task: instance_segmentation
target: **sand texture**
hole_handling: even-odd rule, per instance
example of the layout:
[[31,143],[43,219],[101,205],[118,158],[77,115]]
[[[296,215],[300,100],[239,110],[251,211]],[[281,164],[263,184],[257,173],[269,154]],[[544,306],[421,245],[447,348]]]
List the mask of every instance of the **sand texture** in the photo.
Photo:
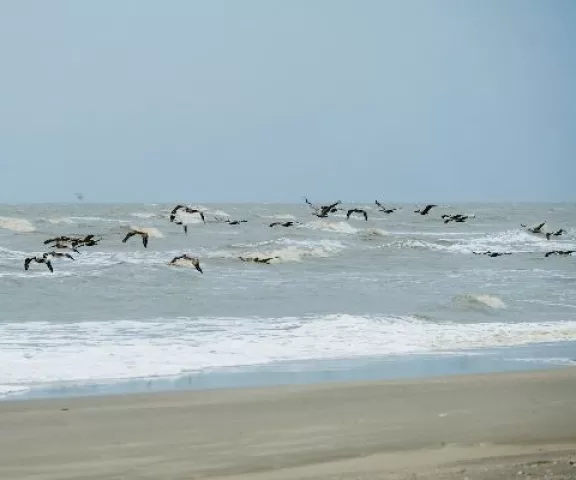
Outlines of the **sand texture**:
[[0,404],[0,479],[46,480],[89,479],[198,479],[207,478],[237,480],[340,479],[497,479],[520,478],[576,479],[576,429],[576,369],[569,368],[552,371],[436,378],[423,381],[356,383],[272,388],[7,402]]

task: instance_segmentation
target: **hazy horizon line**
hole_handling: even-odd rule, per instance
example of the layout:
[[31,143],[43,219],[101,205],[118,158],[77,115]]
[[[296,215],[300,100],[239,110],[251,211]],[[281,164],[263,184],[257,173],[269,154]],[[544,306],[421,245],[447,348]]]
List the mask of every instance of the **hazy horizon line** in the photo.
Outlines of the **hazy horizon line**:
[[[197,200],[193,201],[165,200],[158,200],[156,201],[55,201],[17,202],[0,202],[0,206],[21,206],[44,205],[152,205],[185,203],[189,205],[194,204],[221,205],[306,205],[304,201],[283,202],[267,201],[227,201],[221,202]],[[576,204],[576,200],[549,201],[527,200],[500,200],[484,201],[473,200],[469,201],[436,201],[437,206],[448,205],[485,204],[540,204],[544,205],[567,204]],[[395,201],[375,198],[371,200],[342,200],[341,204],[364,204],[369,203],[374,204],[375,200],[387,205],[421,205],[434,203],[434,201]],[[332,199],[311,202],[314,203],[323,203],[329,201],[335,201]]]

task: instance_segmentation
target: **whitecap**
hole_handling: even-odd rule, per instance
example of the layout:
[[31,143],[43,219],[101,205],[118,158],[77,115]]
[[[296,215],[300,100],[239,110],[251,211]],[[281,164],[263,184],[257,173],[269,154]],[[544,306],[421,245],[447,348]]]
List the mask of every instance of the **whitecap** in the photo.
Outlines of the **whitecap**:
[[253,365],[280,361],[340,358],[373,355],[452,353],[483,347],[513,346],[534,343],[576,341],[576,322],[495,322],[468,324],[433,323],[409,316],[368,316],[344,314],[330,314],[301,317],[209,317],[77,322],[69,323],[31,322],[22,323],[0,322],[0,339],[12,348],[0,348],[0,384],[22,388],[45,382],[80,381],[102,381],[113,379],[171,375],[212,368]]
[[504,301],[500,298],[494,295],[484,294],[461,294],[453,297],[453,302],[454,302],[460,305],[472,307],[472,308],[480,306],[481,307],[488,307],[492,309],[506,309],[507,306]]
[[27,233],[34,232],[36,229],[31,222],[27,220],[22,218],[10,217],[0,217],[0,228],[10,230],[14,232],[21,233]]
[[307,223],[303,225],[303,227],[312,229],[317,230],[322,230],[340,233],[349,234],[354,234],[360,231],[356,228],[352,227],[349,223],[345,222],[319,221],[313,221]]

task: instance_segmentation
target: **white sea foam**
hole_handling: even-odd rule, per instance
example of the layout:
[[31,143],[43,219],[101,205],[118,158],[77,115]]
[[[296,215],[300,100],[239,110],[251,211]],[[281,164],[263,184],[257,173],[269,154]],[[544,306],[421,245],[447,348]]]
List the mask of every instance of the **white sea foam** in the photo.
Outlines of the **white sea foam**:
[[26,252],[8,249],[3,247],[0,247],[0,260],[8,259],[6,260],[22,259],[26,254],[27,256]]
[[21,233],[27,233],[34,232],[36,229],[33,224],[29,221],[25,219],[21,218],[9,217],[0,217],[0,228],[10,230],[14,232]]
[[97,222],[116,223],[126,223],[126,220],[118,218],[107,217],[85,216],[72,216],[68,218],[77,223],[85,224],[89,224]]
[[340,221],[341,222],[337,222],[325,220],[319,220],[315,221],[309,222],[303,225],[305,228],[309,228],[315,230],[321,230],[346,234],[353,234],[358,233],[359,229],[352,227],[349,223]]
[[273,215],[266,215],[262,216],[262,218],[266,218],[280,220],[284,220],[288,221],[292,220],[296,220],[296,216],[289,214],[277,214]]
[[555,239],[547,240],[545,236],[532,234],[522,230],[510,230],[506,231],[485,235],[459,242],[457,244],[445,247],[446,250],[462,253],[470,253],[477,251],[514,252],[512,253],[532,252],[536,251],[541,252],[556,249],[566,248],[566,244],[564,241]]
[[360,237],[366,239],[372,239],[380,237],[384,237],[390,235],[386,231],[381,229],[375,228],[366,228],[368,229],[364,229],[359,232]]
[[54,224],[73,224],[76,222],[71,218],[65,217],[61,217],[59,218],[49,218],[45,220],[49,223]]
[[[405,238],[396,240],[388,245],[389,247],[427,249],[452,253],[470,254],[485,251],[519,253],[542,252],[552,250],[576,248],[576,244],[568,243],[563,240],[548,240],[543,236],[539,236],[519,230],[512,230],[481,235],[471,233],[463,238],[440,238],[434,241],[429,241],[416,238]],[[429,233],[421,236],[447,236],[447,233],[435,234]]]
[[8,322],[0,324],[1,343],[11,348],[0,348],[0,384],[6,389],[25,388],[38,383],[65,381],[100,381],[111,379],[168,375],[217,367],[252,365],[279,361],[415,353],[452,352],[480,347],[500,347],[542,342],[576,341],[576,321],[541,323],[519,323],[435,324],[413,317],[336,315],[270,318],[178,318],[143,321],[108,321],[59,324],[44,322],[12,323]]
[[272,263],[289,262],[299,262],[308,257],[326,258],[334,255],[342,251],[345,247],[342,243],[334,240],[297,240],[286,238],[282,238],[274,240],[260,242],[250,245],[235,245],[235,251],[223,250],[206,252],[205,256],[209,258],[236,258],[240,256],[245,257],[257,257],[261,258],[278,257],[273,259]]
[[207,213],[210,214],[214,216],[221,217],[230,217],[230,214],[222,210],[217,209],[215,210],[207,210],[206,214]]
[[153,218],[161,218],[162,216],[157,213],[153,212],[133,212],[135,213],[131,213],[131,216],[144,219]]
[[561,358],[555,357],[557,358],[516,358],[513,360],[517,361],[542,364],[543,363],[553,365],[563,365],[567,366],[576,365],[576,360],[572,359],[565,358]]

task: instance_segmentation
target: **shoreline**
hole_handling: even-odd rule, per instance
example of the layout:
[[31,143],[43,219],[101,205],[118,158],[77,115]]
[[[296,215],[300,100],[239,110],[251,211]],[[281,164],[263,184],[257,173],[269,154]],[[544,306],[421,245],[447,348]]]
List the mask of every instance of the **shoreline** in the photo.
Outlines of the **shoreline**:
[[500,479],[516,477],[518,470],[538,478],[572,478],[576,470],[569,462],[576,459],[576,367],[551,370],[442,377],[415,380],[343,383],[212,391],[179,392],[4,402],[0,404],[0,477],[15,480],[33,477],[38,480],[115,478],[128,480],[147,478],[227,478],[232,480],[428,478],[433,479]]
[[335,382],[380,381],[410,379],[423,379],[444,376],[554,369],[564,368],[571,363],[550,363],[550,358],[563,359],[576,357],[576,342],[557,342],[532,344],[510,347],[486,348],[454,352],[375,356],[363,356],[335,359],[306,360],[288,361],[240,367],[226,367],[163,377],[149,377],[95,381],[80,381],[39,384],[20,392],[8,393],[0,398],[0,403],[16,401],[28,401],[32,399],[67,398],[123,394],[141,394],[161,392],[219,390],[266,387],[271,386],[320,384]]

